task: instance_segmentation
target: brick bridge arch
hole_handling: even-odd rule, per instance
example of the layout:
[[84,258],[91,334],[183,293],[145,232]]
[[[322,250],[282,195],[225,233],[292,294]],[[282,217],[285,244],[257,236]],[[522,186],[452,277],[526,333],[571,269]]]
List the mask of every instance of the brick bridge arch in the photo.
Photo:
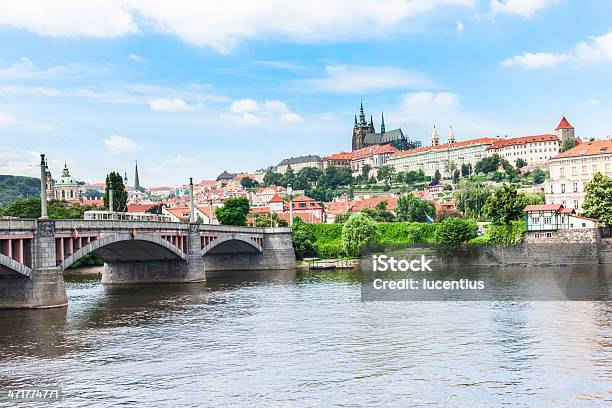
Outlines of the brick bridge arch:
[[203,247],[201,251],[201,255],[204,256],[208,254],[233,253],[254,252],[263,253],[263,247],[246,235],[232,234],[226,234],[228,235],[223,235],[213,240]]
[[0,254],[0,269],[8,270],[11,274],[12,273],[23,276],[23,277],[30,278],[32,273],[32,269],[25,265],[5,255]]
[[[173,244],[157,235],[138,233],[135,236],[128,232],[124,232],[106,236],[99,239],[95,240],[76,251],[62,262],[59,267],[65,270],[78,260],[91,253],[96,252],[103,260],[141,261],[156,260],[180,260],[187,261],[187,255]],[[145,257],[140,256],[145,251]],[[152,253],[152,249],[157,250]],[[132,254],[129,252],[137,252]]]

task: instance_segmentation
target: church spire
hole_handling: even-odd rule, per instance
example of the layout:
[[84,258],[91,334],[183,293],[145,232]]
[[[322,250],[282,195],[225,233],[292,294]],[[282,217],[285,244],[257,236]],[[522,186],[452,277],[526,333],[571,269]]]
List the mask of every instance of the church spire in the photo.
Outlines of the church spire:
[[354,127],[356,128],[358,127],[357,116],[358,115],[355,115],[354,122]]
[[134,190],[136,191],[140,191],[142,190],[140,185],[139,178],[137,162],[137,160],[136,160],[135,164],[135,168],[134,185]]
[[439,138],[435,125],[433,127],[431,141],[432,146],[436,146],[439,145]]
[[455,136],[453,131],[452,124],[449,129],[448,142],[449,143],[455,143]]
[[385,133],[385,127],[384,118],[384,114],[385,113],[381,112],[381,129],[380,133],[383,134]]
[[360,105],[359,122],[360,125],[365,126],[367,125],[364,112],[363,106],[363,102],[361,101]]
[[373,121],[373,117],[371,114],[370,120],[369,127],[373,129],[374,128]]

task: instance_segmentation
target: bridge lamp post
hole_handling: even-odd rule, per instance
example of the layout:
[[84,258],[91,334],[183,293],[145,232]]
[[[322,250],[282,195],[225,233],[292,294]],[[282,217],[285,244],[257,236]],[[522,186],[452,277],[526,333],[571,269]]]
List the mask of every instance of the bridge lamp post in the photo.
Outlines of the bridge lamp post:
[[195,222],[195,216],[194,195],[194,189],[193,180],[194,179],[190,178],[189,188],[190,204],[190,222],[193,223]]
[[212,225],[213,223],[213,212],[212,199],[209,199],[209,224]]
[[46,171],[45,154],[41,154],[40,172],[41,176],[40,178],[41,186],[40,191],[41,197],[40,195],[41,201],[41,214],[40,219],[48,219],[47,204],[47,194]]
[[113,189],[111,188],[109,188],[109,212],[113,212],[114,211],[113,194]]
[[292,227],[293,223],[293,211],[292,192],[292,188],[291,184],[288,184],[288,188],[289,200],[289,216],[290,214],[289,226]]

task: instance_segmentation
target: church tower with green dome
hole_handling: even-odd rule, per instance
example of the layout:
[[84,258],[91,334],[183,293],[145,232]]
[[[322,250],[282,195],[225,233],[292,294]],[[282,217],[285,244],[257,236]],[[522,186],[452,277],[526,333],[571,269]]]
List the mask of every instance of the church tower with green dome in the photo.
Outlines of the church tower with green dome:
[[61,175],[54,183],[54,195],[55,199],[61,200],[72,201],[81,201],[81,187],[79,184],[71,175],[66,162],[63,169]]

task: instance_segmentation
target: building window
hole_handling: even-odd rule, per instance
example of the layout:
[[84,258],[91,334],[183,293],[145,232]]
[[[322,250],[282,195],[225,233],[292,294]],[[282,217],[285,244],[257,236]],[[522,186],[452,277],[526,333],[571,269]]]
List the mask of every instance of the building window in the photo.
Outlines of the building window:
[[564,169],[562,166],[560,169],[560,177],[564,177],[565,173],[564,175]]
[[563,182],[561,185],[561,193],[565,193],[565,185]]
[[540,222],[539,217],[532,217],[532,222],[535,224],[539,224]]
[[582,228],[586,228],[586,223],[583,222],[582,224]]
[[550,238],[552,237],[552,233],[551,232],[547,232],[545,236],[547,237],[545,238]]
[[577,175],[577,171],[576,166],[573,166],[572,169],[572,175]]
[[579,208],[578,201],[579,200],[574,200],[574,209],[578,209]]
[[534,238],[540,238],[540,233],[534,233]]
[[587,166],[582,166],[582,174],[587,174]]
[[544,220],[544,224],[546,224],[550,225],[551,223],[551,217],[545,217],[543,218]]
[[578,184],[579,183],[575,182],[573,184],[573,190],[574,192],[578,192]]

